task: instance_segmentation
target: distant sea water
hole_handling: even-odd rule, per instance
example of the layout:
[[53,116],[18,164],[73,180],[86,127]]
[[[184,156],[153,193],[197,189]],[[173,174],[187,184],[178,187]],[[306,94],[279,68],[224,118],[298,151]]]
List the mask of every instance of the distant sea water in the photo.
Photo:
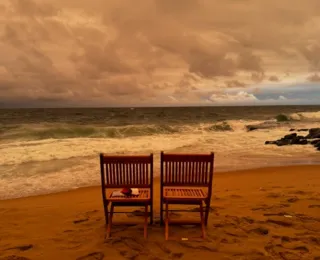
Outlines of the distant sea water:
[[[54,192],[92,185],[99,185],[99,170],[98,153],[102,152],[116,154],[138,154],[154,152],[157,163],[160,150],[171,152],[207,152],[214,151],[216,155],[216,170],[223,171],[276,165],[320,163],[320,153],[315,151],[312,146],[287,147],[265,146],[263,142],[280,138],[292,128],[299,127],[303,128],[320,127],[320,106],[267,106],[261,107],[178,107],[146,108],[111,108],[19,109],[0,109],[0,199],[6,199]],[[246,131],[246,125],[260,123],[266,121],[274,121],[277,114],[284,114],[292,117],[295,121],[284,122],[270,129],[263,129],[250,132]]]

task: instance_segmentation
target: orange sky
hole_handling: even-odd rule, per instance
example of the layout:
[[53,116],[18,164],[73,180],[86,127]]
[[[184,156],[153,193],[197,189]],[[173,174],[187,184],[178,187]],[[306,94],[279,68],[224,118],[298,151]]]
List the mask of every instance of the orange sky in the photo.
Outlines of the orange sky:
[[[203,104],[223,104],[236,103],[243,98],[249,101],[247,89],[258,84],[312,81],[320,81],[320,77],[316,74],[320,69],[320,0],[143,0],[41,0],[1,0],[0,8],[0,103],[23,103],[59,105],[68,104],[76,104],[85,106],[98,105]],[[225,91],[231,88],[238,88],[238,92],[226,96]]]

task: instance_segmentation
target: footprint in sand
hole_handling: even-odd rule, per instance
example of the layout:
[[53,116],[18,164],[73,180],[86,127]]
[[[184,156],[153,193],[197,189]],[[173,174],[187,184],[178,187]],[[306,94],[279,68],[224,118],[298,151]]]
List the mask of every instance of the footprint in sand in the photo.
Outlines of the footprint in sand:
[[144,210],[134,210],[133,212],[125,214],[129,217],[144,217]]
[[222,243],[227,244],[233,244],[240,243],[240,240],[236,238],[231,238],[227,237],[229,238],[223,238],[219,241]]
[[282,251],[284,252],[279,252],[279,257],[280,255],[281,259],[290,260],[301,260],[301,256],[297,254],[292,253],[288,251]]
[[289,227],[293,226],[293,222],[288,220],[284,220],[279,218],[270,218],[265,222],[270,223],[280,226],[285,227]]
[[287,202],[291,203],[295,203],[295,202],[299,201],[299,198],[295,197],[293,197],[288,199],[287,198]]
[[78,219],[73,221],[74,224],[76,224],[88,221],[90,219],[88,218],[84,218],[82,219]]
[[80,214],[80,216],[78,216],[78,219],[74,220],[73,223],[76,224],[89,221],[90,218],[94,215],[100,211],[98,210],[90,210],[92,211],[88,211],[84,213]]
[[288,250],[282,247],[282,245],[273,245],[272,243],[268,243],[265,247],[265,249],[268,253],[271,256],[276,259],[293,260],[299,260],[301,259],[301,255],[291,252]]
[[128,259],[134,259],[139,256],[139,252],[135,251],[120,251],[119,254]]
[[0,260],[32,260],[29,258],[24,257],[13,255],[9,256],[5,256],[7,257],[0,258]]
[[281,193],[277,193],[271,192],[272,193],[268,193],[266,196],[266,197],[271,198],[279,198],[283,196]]
[[[219,209],[221,209],[219,210],[224,209],[224,207],[220,207],[216,206],[217,207],[211,206],[209,207],[209,211],[210,213],[214,212],[217,212]],[[190,209],[190,212],[198,212],[200,211],[199,207],[194,208]]]
[[103,260],[104,258],[104,254],[101,252],[94,252],[92,253],[91,253],[87,255],[77,258],[76,260]]
[[262,210],[260,211],[272,210],[276,210],[278,209],[290,207],[290,204],[285,203],[281,203],[276,205],[270,205],[272,206],[264,204],[258,206],[251,209],[253,211],[257,211]]
[[320,205],[310,205],[307,207],[312,208],[320,208]]
[[228,196],[231,198],[244,198],[241,196],[236,194],[232,194]]
[[259,228],[255,228],[248,231],[248,232],[253,233],[255,233],[259,235],[267,235],[269,234],[269,230],[267,228],[261,227],[257,227]]
[[23,245],[12,247],[5,250],[14,250],[25,251],[29,250],[33,248],[33,245],[31,244],[26,244],[28,245]]
[[290,194],[301,195],[308,195],[313,194],[313,192],[309,192],[298,190],[293,191],[289,192]]
[[162,252],[166,254],[166,255],[170,255],[172,259],[179,259],[183,257],[184,253],[173,253],[169,248],[164,245],[165,244],[159,243],[157,242],[156,244]]

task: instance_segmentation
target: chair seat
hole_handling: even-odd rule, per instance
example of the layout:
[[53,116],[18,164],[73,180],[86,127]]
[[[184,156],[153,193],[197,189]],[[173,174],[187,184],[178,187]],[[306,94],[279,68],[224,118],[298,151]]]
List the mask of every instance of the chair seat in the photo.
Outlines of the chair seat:
[[139,188],[139,195],[121,196],[113,196],[113,193],[110,193],[108,197],[108,201],[113,202],[146,202],[150,200],[150,189],[145,188],[141,188],[140,190]]
[[203,200],[207,198],[208,196],[206,192],[205,192],[200,188],[178,188],[166,187],[168,188],[164,188],[164,199],[169,200]]

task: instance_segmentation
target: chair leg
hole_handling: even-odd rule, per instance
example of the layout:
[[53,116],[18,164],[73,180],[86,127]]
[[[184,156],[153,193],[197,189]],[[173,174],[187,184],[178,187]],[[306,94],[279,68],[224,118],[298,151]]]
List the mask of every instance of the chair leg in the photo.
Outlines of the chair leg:
[[163,203],[164,202],[160,201],[160,225],[163,225]]
[[150,225],[154,224],[153,223],[153,202],[151,202],[150,207]]
[[146,204],[145,207],[145,211],[144,218],[145,216],[144,225],[144,238],[147,239],[147,235],[148,221],[148,204]]
[[202,238],[205,239],[205,226],[203,212],[204,212],[203,207],[202,200],[200,203],[200,212],[201,226],[202,234]]
[[107,228],[107,238],[109,238],[111,234],[112,219],[113,215],[114,207],[113,203],[111,203],[111,206],[109,218],[109,222]]
[[207,201],[205,203],[206,210],[205,208],[205,226],[207,226],[208,222],[209,213],[210,207],[210,203],[211,202]]
[[168,206],[168,202],[166,202],[166,210],[164,211],[166,211],[165,215],[166,213],[165,222],[165,240],[168,240],[169,236],[169,215]]
[[109,218],[108,213],[108,202],[103,201],[105,202],[103,203],[104,205],[103,204],[104,208],[105,220],[106,225],[108,225],[108,216]]

